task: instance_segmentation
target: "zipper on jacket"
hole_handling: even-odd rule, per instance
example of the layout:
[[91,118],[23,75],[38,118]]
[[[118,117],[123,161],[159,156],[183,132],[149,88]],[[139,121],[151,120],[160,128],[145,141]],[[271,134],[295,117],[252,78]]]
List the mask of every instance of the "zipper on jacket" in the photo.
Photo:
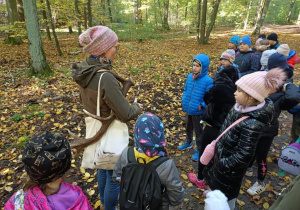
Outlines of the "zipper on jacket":
[[194,83],[191,95],[188,108],[188,115],[190,112],[190,105],[192,98],[193,93],[195,86],[196,81],[195,79]]

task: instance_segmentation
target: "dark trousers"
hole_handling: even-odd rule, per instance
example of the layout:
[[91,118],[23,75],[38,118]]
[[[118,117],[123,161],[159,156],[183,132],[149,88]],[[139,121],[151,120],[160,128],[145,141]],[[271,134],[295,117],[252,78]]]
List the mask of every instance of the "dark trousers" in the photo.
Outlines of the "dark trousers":
[[258,168],[257,173],[257,179],[260,181],[264,181],[265,177],[267,173],[267,161],[266,161],[270,147],[271,147],[274,137],[261,137],[258,141],[256,148],[255,155],[253,159],[250,163],[249,167],[252,167],[254,160],[256,160]]
[[[219,136],[219,133],[220,129],[218,128],[206,125],[203,131],[202,136],[200,141],[200,145],[199,156],[201,157],[207,145],[209,144]],[[204,180],[203,173],[202,173],[205,166],[198,160],[198,179],[200,180]]]
[[300,137],[300,116],[293,115],[293,120],[291,132],[292,141],[289,143],[293,143],[297,141],[296,140]]
[[201,120],[201,116],[199,115],[188,115],[187,126],[186,125],[187,141],[188,143],[192,143],[193,137],[193,133],[195,130],[196,137],[196,141],[197,149],[199,152],[200,146],[200,144],[202,132],[203,126],[200,122]]

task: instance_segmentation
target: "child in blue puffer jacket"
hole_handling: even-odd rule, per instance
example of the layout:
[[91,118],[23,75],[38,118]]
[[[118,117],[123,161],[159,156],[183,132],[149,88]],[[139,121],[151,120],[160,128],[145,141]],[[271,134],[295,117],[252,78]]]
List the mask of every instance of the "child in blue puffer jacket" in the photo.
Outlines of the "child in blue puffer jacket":
[[203,99],[204,95],[213,85],[213,81],[207,74],[209,67],[209,56],[202,54],[200,54],[195,56],[192,62],[192,73],[189,74],[186,81],[183,94],[182,101],[183,110],[188,114],[188,117],[186,129],[187,137],[186,142],[179,146],[178,149],[183,150],[192,148],[193,132],[195,131],[196,136],[196,140],[197,150],[193,156],[192,155],[192,160],[197,161],[199,160],[200,141],[202,133],[202,124],[200,124],[201,119],[201,115],[202,115],[206,106]]

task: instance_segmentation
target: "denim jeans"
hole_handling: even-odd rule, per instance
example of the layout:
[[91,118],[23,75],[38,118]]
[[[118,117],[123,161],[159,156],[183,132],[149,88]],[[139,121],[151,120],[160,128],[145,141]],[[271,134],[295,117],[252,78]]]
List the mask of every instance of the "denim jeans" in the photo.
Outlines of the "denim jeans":
[[102,205],[104,205],[105,210],[115,210],[115,208],[118,202],[118,197],[120,188],[114,181],[113,183],[112,176],[113,170],[108,170],[98,169],[97,179],[98,183],[98,187],[100,195],[100,200]]

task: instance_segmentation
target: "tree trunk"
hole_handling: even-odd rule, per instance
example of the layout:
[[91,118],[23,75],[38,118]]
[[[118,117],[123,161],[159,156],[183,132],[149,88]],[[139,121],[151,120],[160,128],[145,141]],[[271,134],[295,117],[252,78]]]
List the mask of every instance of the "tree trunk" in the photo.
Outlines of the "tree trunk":
[[201,15],[201,0],[198,0],[197,5],[197,24],[196,28],[197,34],[197,42],[200,43],[200,31]]
[[295,4],[295,0],[292,0],[291,3],[289,11],[287,18],[287,23],[290,23],[291,16],[293,8]]
[[212,12],[210,16],[210,23],[208,28],[207,29],[205,38],[204,43],[204,44],[208,44],[208,39],[209,41],[210,34],[214,26],[216,18],[217,18],[218,9],[220,4],[221,0],[215,0],[213,4],[213,8]]
[[106,20],[105,15],[105,0],[101,0],[100,3],[101,7],[100,14],[101,14],[100,19],[100,25],[105,25],[105,18]]
[[79,11],[78,0],[75,0],[74,2],[75,10],[75,14],[77,18],[78,22],[77,20],[78,33],[78,37],[82,32],[81,27],[81,23],[80,19],[81,21],[81,16]]
[[176,22],[176,28],[180,27],[179,26],[179,5],[177,1],[176,8],[176,19],[175,24]]
[[84,7],[84,28],[87,29],[88,25],[88,20],[86,19],[88,19],[87,15],[88,17],[87,12],[87,7]]
[[297,25],[299,25],[300,23],[300,12],[299,12],[297,20]]
[[258,19],[258,15],[260,12],[261,6],[260,1],[262,0],[258,0],[258,2],[255,16],[255,22],[254,20],[255,23],[253,24],[256,24]]
[[134,23],[137,24],[141,24],[142,22],[140,7],[141,5],[140,6],[140,2],[139,0],[135,0],[134,3]]
[[160,0],[157,0],[159,8],[160,20],[161,18],[161,23],[163,26],[163,16],[161,10],[162,12]]
[[16,0],[7,0],[6,4],[7,8],[8,16],[8,23],[13,24],[14,24],[15,21],[18,21],[17,3]]
[[260,8],[261,6],[260,13],[259,15],[258,13],[258,19],[256,25],[255,23],[255,28],[252,34],[253,35],[259,35],[260,33],[260,29],[263,24],[265,17],[267,13],[268,8],[271,0],[260,0],[261,3]]
[[63,55],[59,45],[59,42],[56,35],[55,28],[53,21],[52,16],[51,8],[49,0],[46,0],[47,8],[48,15],[47,15],[49,19],[50,24],[52,31],[56,46],[57,50],[59,55],[61,56]]
[[200,34],[200,44],[205,44],[205,35],[206,25],[206,21],[207,5],[207,0],[203,0],[202,3],[202,14],[201,19]]
[[165,0],[164,8],[164,12],[163,27],[165,29],[170,30],[170,28],[168,22],[168,18],[169,4],[169,0]]
[[157,5],[155,0],[154,1],[154,13],[155,25],[157,26],[158,25],[157,14]]
[[187,18],[187,11],[189,0],[186,0],[185,10],[185,14],[184,17],[186,21]]
[[111,4],[110,0],[107,0],[107,5],[109,17],[111,24],[113,21],[113,20],[111,8]]
[[249,2],[246,18],[244,20],[244,26],[243,30],[245,31],[247,28],[247,27],[249,16],[251,9],[253,1],[254,0],[250,0]]
[[46,59],[40,32],[39,28],[39,24],[38,15],[36,4],[36,0],[23,0],[24,11],[25,15],[26,27],[28,35],[29,46],[32,64],[31,73],[37,74],[48,75],[52,73],[52,71],[49,66]]
[[73,33],[72,26],[69,26],[68,29],[69,30],[69,34],[72,34]]
[[51,40],[51,37],[49,25],[46,12],[45,7],[43,0],[40,0],[40,2],[42,6],[42,13],[45,24],[47,37],[48,40]]
[[18,20],[22,22],[26,21],[25,20],[24,13],[23,3],[22,0],[17,0],[17,6]]
[[92,12],[91,8],[92,0],[87,0],[87,14],[88,26],[91,27],[92,27]]

